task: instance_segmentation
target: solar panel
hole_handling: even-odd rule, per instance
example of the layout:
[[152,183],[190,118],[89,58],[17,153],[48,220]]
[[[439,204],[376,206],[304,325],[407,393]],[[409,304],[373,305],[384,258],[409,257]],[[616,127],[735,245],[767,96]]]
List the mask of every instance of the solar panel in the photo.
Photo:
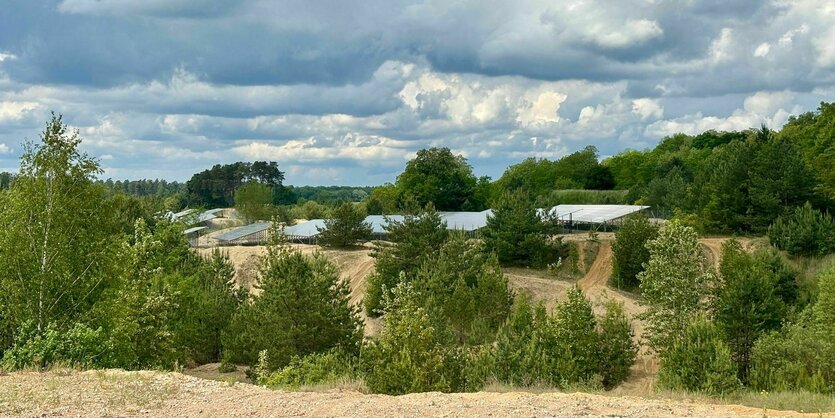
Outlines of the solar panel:
[[288,236],[309,238],[319,234],[317,227],[324,228],[325,224],[323,219],[314,219],[296,225],[290,226],[284,228],[284,234]]
[[560,220],[565,221],[592,223],[603,223],[618,219],[633,213],[649,208],[649,206],[627,205],[558,205],[548,210],[548,213]]
[[440,215],[443,221],[445,221],[449,230],[456,230],[470,232],[476,231],[486,226],[488,217],[492,215],[492,210],[489,209],[481,212],[441,212]]
[[365,218],[365,222],[370,223],[372,227],[372,232],[376,234],[384,234],[388,232],[387,228],[388,224],[387,218],[391,221],[397,222],[401,222],[404,220],[404,216],[400,215],[370,215]]
[[230,231],[216,237],[214,238],[220,241],[233,241],[247,236],[265,231],[273,224],[270,222],[260,222],[236,228]]
[[187,235],[193,233],[206,229],[208,228],[205,226],[198,226],[200,227],[195,227],[187,229],[183,231],[183,235]]

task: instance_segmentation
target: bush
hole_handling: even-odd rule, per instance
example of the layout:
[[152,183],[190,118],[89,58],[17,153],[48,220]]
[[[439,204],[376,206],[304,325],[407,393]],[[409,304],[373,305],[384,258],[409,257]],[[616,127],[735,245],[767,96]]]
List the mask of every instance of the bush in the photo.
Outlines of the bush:
[[684,335],[662,354],[658,378],[658,383],[662,388],[674,390],[681,390],[706,393],[712,395],[720,395],[732,392],[741,387],[736,375],[737,369],[731,358],[730,350],[721,337],[720,331],[707,319],[701,318],[693,321],[687,328]]
[[362,323],[357,309],[349,304],[350,289],[348,283],[340,279],[338,269],[320,254],[316,254],[310,259],[297,250],[281,245],[271,245],[261,261],[259,276],[260,295],[244,305],[233,317],[229,326],[222,335],[225,361],[252,365],[257,361],[258,353],[267,349],[269,358],[268,370],[276,370],[289,364],[293,356],[303,356],[339,347],[347,353],[357,353],[362,336]]
[[77,367],[105,367],[109,366],[112,349],[106,340],[101,329],[93,329],[83,324],[76,324],[65,332],[60,332],[56,323],[49,323],[43,330],[38,330],[35,321],[28,321],[19,328],[15,338],[14,345],[4,352],[0,365],[4,370],[16,370],[27,368],[46,369],[56,364]]
[[515,386],[547,385],[564,388],[582,386],[611,388],[627,378],[637,351],[628,321],[618,305],[608,305],[606,315],[598,320],[594,315],[590,303],[576,287],[568,292],[568,300],[558,306],[554,316],[549,316],[542,305],[533,309],[525,298],[520,298],[508,320],[500,331],[493,352],[492,366],[494,370],[494,376],[498,381]]
[[642,214],[637,214],[628,217],[622,224],[615,235],[615,239],[612,244],[613,260],[613,273],[618,288],[624,288],[629,290],[637,288],[640,283],[637,277],[644,269],[643,265],[649,261],[650,253],[646,246],[647,242],[656,238],[658,233],[658,228],[649,222],[648,218]]
[[365,217],[364,213],[352,203],[344,203],[333,210],[331,218],[324,221],[324,228],[317,228],[319,235],[317,239],[319,245],[326,247],[348,248],[367,241],[372,238],[372,226],[368,223],[364,221]]
[[417,297],[413,288],[407,284],[402,284],[393,290],[392,297],[387,299],[383,330],[378,341],[370,342],[363,347],[361,355],[361,366],[364,373],[366,383],[372,392],[396,395],[417,392],[436,391],[450,392],[464,391],[467,387],[464,373],[466,360],[457,349],[451,348],[451,336],[443,329],[436,326],[427,311],[413,302]]
[[417,274],[413,282],[416,290],[417,303],[428,311],[455,335],[457,342],[467,344],[478,344],[493,341],[496,331],[506,320],[513,302],[513,295],[495,257],[484,252],[482,244],[478,241],[468,239],[462,235],[454,235],[441,249],[438,257],[428,260]]
[[831,393],[835,392],[835,269],[830,269],[819,276],[819,293],[817,302],[805,310],[797,322],[786,326],[779,332],[773,332],[759,339],[752,347],[750,380],[753,387],[766,390],[790,390],[803,389],[815,392]]
[[768,229],[768,234],[771,244],[777,248],[788,252],[794,255],[823,255],[835,251],[835,222],[830,215],[821,212],[815,209],[807,202],[804,206],[798,207],[789,215],[780,216]]
[[610,390],[628,378],[630,374],[630,368],[634,364],[638,350],[638,347],[634,340],[634,334],[628,318],[623,309],[623,304],[611,301],[606,304],[606,312],[603,317],[598,319],[598,325],[600,336],[601,373],[603,387]]
[[214,250],[208,259],[201,259],[194,274],[185,277],[175,276],[171,277],[171,285],[174,290],[177,307],[172,326],[176,345],[187,363],[202,364],[219,361],[222,352],[221,335],[229,324],[234,314],[245,298],[245,289],[236,290],[234,286],[234,269],[227,256],[218,250]]
[[258,384],[270,387],[275,387],[296,389],[302,386],[307,386],[337,382],[342,379],[352,377],[354,373],[352,362],[352,357],[338,350],[333,349],[323,353],[315,353],[302,357],[294,356],[288,365],[273,373],[258,377]]

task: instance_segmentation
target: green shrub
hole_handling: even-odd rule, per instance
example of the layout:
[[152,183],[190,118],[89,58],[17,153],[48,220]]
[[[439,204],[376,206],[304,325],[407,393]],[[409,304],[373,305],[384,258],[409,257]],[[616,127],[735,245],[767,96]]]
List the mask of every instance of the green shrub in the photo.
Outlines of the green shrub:
[[702,318],[693,321],[687,328],[683,337],[679,339],[667,350],[662,355],[658,378],[658,385],[666,389],[706,393],[712,395],[720,395],[733,392],[741,387],[736,375],[738,370],[731,358],[731,353],[726,343],[722,340],[720,330],[709,320]]
[[438,256],[427,261],[417,274],[413,281],[416,292],[416,303],[427,310],[434,319],[444,321],[443,327],[447,328],[455,335],[457,342],[465,344],[479,344],[493,341],[496,331],[506,320],[513,302],[513,294],[495,256],[485,252],[480,241],[469,239],[462,235],[454,235],[442,247]]
[[634,340],[634,334],[628,318],[624,312],[622,304],[611,300],[606,306],[606,313],[598,321],[598,327],[600,335],[600,349],[602,384],[607,389],[611,389],[628,378],[630,374],[630,368],[634,364],[638,350],[638,347]]
[[533,309],[525,298],[520,298],[508,320],[499,332],[492,357],[493,376],[500,382],[515,386],[529,386],[544,385],[564,388],[577,387],[613,387],[628,377],[630,368],[634,361],[637,349],[633,341],[629,323],[618,305],[608,305],[606,315],[599,319],[595,318],[590,303],[576,287],[568,292],[568,300],[558,306],[555,315],[549,316],[542,305]]
[[804,389],[814,392],[831,393],[835,392],[835,269],[830,269],[819,276],[819,289],[818,300],[804,311],[797,322],[784,326],[780,332],[773,332],[759,339],[752,347],[750,380],[753,387],[766,390],[791,390]]
[[646,333],[650,346],[660,353],[673,345],[677,339],[681,337],[691,321],[698,315],[707,311],[709,297],[715,285],[715,273],[708,266],[695,230],[674,220],[661,227],[656,238],[647,242],[650,256],[643,272],[638,275],[643,300],[640,302],[648,308],[641,315],[646,324]]
[[721,285],[717,290],[714,300],[714,321],[725,337],[732,354],[732,358],[738,367],[738,375],[741,381],[746,382],[749,366],[751,348],[756,340],[764,333],[779,328],[783,320],[787,318],[789,309],[778,294],[778,277],[766,260],[746,253],[738,241],[731,239],[722,244],[722,257],[720,265]]
[[277,387],[298,388],[302,386],[307,386],[337,382],[341,379],[353,377],[354,372],[351,357],[341,351],[333,349],[323,353],[315,353],[302,357],[294,356],[288,365],[273,373],[263,376],[259,376],[258,383],[269,387]]
[[361,354],[361,365],[366,384],[373,393],[400,394],[417,392],[436,391],[450,392],[466,390],[467,386],[465,377],[466,359],[457,348],[451,346],[452,337],[443,329],[437,327],[426,310],[415,303],[417,296],[411,285],[401,284],[392,291],[392,298],[387,298],[383,332],[377,341],[371,341],[364,345]]
[[798,207],[790,214],[781,216],[769,227],[768,232],[769,239],[772,245],[779,249],[784,250],[794,255],[823,255],[835,251],[835,222],[831,216],[814,209],[808,201],[804,206]]
[[615,239],[612,244],[613,262],[613,277],[616,281],[617,287],[629,290],[637,288],[640,283],[637,277],[644,269],[643,265],[649,261],[650,253],[646,246],[647,242],[656,238],[658,233],[658,228],[649,222],[648,218],[642,214],[637,214],[628,217],[622,224],[615,235]]
[[15,338],[14,345],[4,352],[0,365],[4,370],[16,370],[27,368],[45,369],[57,364],[78,367],[108,367],[112,349],[106,340],[101,329],[92,329],[86,325],[78,323],[65,332],[60,332],[56,323],[49,323],[43,330],[38,330],[35,321],[28,321],[19,328]]

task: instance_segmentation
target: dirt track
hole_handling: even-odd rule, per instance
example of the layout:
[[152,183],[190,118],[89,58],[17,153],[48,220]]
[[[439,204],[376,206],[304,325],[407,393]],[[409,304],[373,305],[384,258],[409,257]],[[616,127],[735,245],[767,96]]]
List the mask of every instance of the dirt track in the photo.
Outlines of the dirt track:
[[[512,392],[508,393],[486,392],[459,394],[423,393],[401,396],[367,395],[352,391],[332,391],[323,393],[275,391],[243,383],[231,384],[205,380],[176,373],[111,371],[59,373],[16,373],[0,378],[0,416],[23,416],[88,417],[111,416],[175,417],[213,416],[256,417],[314,416],[333,417],[445,416],[543,417],[606,416],[636,416],[683,417],[687,416],[734,417],[763,417],[764,409],[733,405],[721,405],[576,393],[547,393],[539,394]],[[769,416],[819,416],[790,412],[768,411]]]

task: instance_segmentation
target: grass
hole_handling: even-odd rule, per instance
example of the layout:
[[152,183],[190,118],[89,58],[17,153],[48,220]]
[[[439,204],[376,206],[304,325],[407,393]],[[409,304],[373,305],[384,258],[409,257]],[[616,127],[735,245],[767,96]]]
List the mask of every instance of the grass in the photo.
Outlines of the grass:
[[628,204],[627,199],[628,190],[592,190],[570,189],[564,190],[553,190],[547,197],[550,203],[557,204]]
[[594,241],[588,240],[585,244],[583,253],[582,257],[583,257],[584,274],[588,272],[596,259],[598,254],[600,245],[599,241]]

